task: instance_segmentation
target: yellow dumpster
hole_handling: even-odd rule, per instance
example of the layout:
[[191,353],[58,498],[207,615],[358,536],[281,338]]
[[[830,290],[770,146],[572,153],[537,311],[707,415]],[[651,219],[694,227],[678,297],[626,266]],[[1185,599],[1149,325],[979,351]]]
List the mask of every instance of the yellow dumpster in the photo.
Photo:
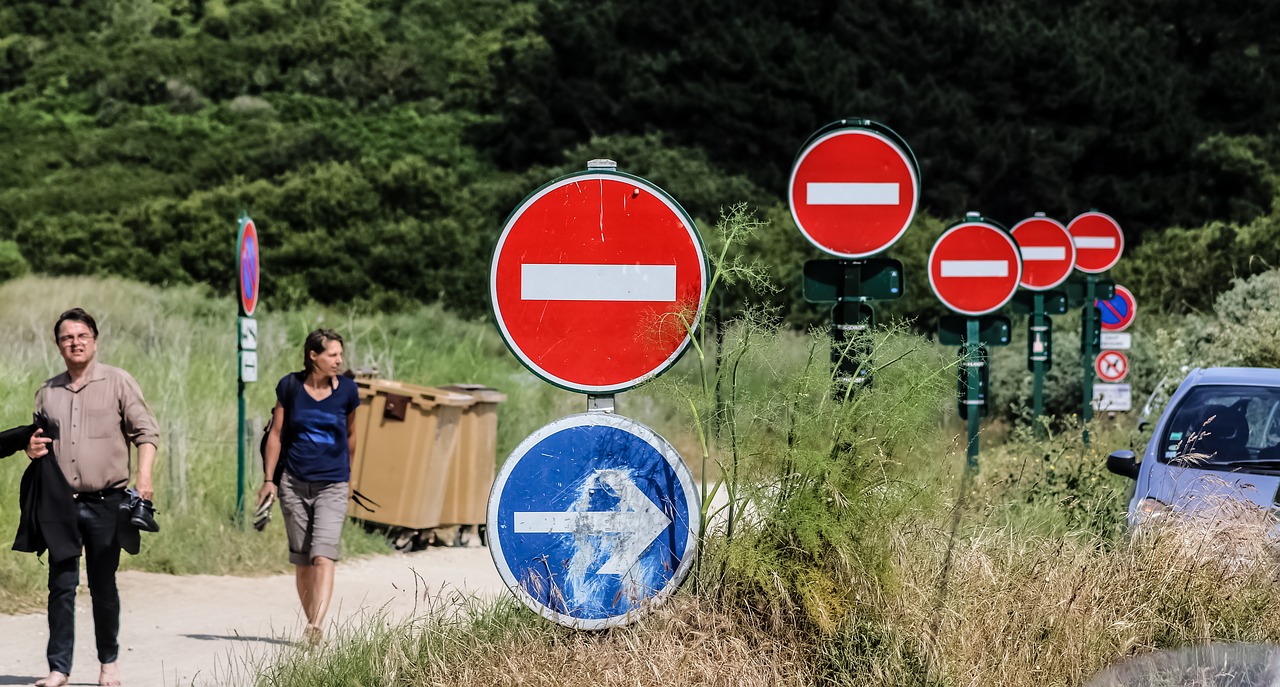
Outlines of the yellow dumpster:
[[[440,388],[450,391],[469,394],[474,403],[463,410],[455,455],[451,465],[440,520],[442,526],[459,526],[454,541],[454,545],[465,545],[473,528],[482,527],[486,520],[488,496],[495,476],[497,453],[496,439],[498,404],[506,401],[507,397],[495,389],[476,384],[454,384]],[[481,531],[481,544],[485,534]]]
[[376,504],[371,512],[352,501],[348,506],[348,515],[365,521],[391,527],[391,538],[398,548],[406,548],[416,538],[439,525],[451,464],[456,451],[463,410],[474,402],[469,394],[380,379],[357,379],[361,403],[356,412],[356,452],[353,457],[352,484],[365,497]]

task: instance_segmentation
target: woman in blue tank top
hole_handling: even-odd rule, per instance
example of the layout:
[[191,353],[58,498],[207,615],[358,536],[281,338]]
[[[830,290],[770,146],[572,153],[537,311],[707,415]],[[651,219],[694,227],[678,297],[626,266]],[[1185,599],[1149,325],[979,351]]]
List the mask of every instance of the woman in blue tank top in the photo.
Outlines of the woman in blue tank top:
[[[343,338],[330,329],[318,329],[308,334],[304,346],[304,371],[288,375],[277,384],[272,427],[267,440],[265,460],[265,480],[258,494],[259,503],[278,494],[287,534],[291,561],[295,566],[297,588],[307,621],[305,638],[314,644],[322,637],[324,620],[332,595],[340,535],[350,493],[350,468],[355,445],[355,412],[360,402],[355,381],[340,375],[343,365]],[[271,479],[278,461],[283,461],[284,471],[278,488]]]

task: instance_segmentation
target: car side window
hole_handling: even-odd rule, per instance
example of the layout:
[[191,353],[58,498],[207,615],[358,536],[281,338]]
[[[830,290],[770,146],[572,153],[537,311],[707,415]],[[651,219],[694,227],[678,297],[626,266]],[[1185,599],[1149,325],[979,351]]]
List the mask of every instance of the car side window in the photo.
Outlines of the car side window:
[[1210,385],[1192,389],[1179,403],[1163,434],[1160,459],[1166,462],[1173,460],[1191,465],[1277,459],[1280,455],[1280,391],[1265,387],[1222,386]]
[[1262,444],[1268,446],[1273,445],[1280,441],[1280,399],[1272,402],[1267,410],[1266,418],[1263,424],[1263,435]]

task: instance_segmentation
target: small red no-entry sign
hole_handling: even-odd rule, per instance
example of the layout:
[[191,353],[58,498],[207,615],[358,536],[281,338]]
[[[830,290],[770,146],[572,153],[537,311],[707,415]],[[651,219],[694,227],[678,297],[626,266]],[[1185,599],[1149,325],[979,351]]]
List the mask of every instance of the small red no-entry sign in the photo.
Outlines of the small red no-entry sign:
[[1127,375],[1129,371],[1129,362],[1127,357],[1122,351],[1102,351],[1095,360],[1095,370],[1099,379],[1104,382],[1115,383],[1122,381]]
[[1079,215],[1069,223],[1068,228],[1077,251],[1076,269],[1088,273],[1102,273],[1112,268],[1120,259],[1124,246],[1124,237],[1119,225],[1113,218],[1101,212],[1091,211]]
[[688,343],[702,307],[707,284],[704,250],[693,222],[673,198],[645,180],[616,171],[596,170],[569,175],[544,185],[523,201],[506,222],[496,247],[491,266],[491,302],[501,335],[518,359],[533,372],[552,384],[583,393],[611,393],[626,390],[664,371],[678,359]]
[[950,309],[964,315],[976,316],[993,312],[1007,303],[1015,293],[1021,277],[1022,263],[1017,245],[1009,234],[996,226],[985,221],[971,219],[952,225],[936,242],[929,256],[929,280],[934,293]]
[[861,119],[867,125],[841,127],[818,135],[801,150],[792,168],[788,198],[792,215],[802,234],[817,247],[838,257],[861,258],[881,252],[898,240],[910,225],[919,201],[919,172],[914,156],[903,142],[888,129]]
[[1075,265],[1076,251],[1072,238],[1066,227],[1054,220],[1043,216],[1037,216],[1023,220],[1013,227],[1011,233],[1018,246],[1022,260],[1023,270],[1020,283],[1022,287],[1037,291],[1049,290],[1064,282]]

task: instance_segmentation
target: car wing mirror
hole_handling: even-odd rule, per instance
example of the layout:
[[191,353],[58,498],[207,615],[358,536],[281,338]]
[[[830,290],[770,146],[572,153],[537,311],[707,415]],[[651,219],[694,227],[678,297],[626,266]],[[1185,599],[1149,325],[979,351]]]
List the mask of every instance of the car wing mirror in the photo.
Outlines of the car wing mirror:
[[1130,450],[1120,450],[1112,453],[1108,456],[1106,466],[1109,471],[1115,474],[1134,479],[1138,478],[1139,468],[1139,464],[1137,463],[1135,453]]

